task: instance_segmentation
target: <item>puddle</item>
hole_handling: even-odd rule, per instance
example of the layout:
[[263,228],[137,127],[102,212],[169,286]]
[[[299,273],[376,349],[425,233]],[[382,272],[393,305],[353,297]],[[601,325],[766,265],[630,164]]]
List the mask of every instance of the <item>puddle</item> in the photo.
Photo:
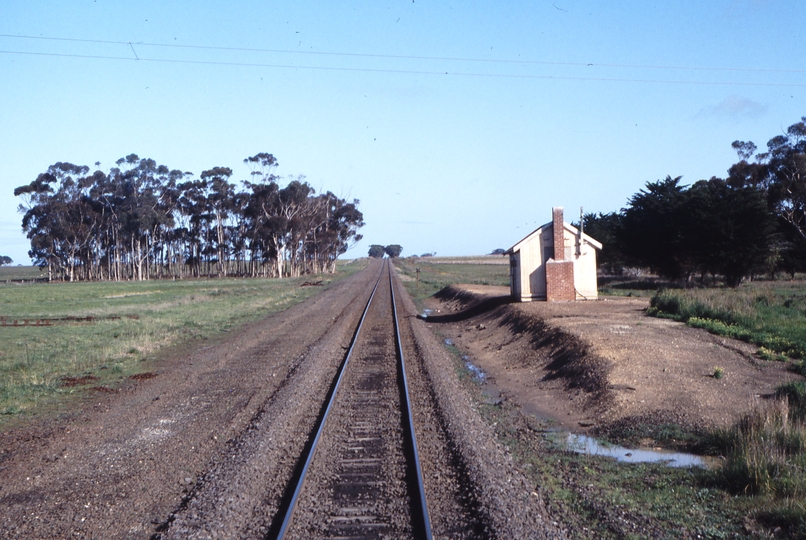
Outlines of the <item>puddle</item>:
[[451,339],[447,338],[444,341],[445,345],[449,346],[453,346],[454,344],[454,343]]
[[583,435],[568,433],[566,441],[566,445],[568,449],[577,453],[602,456],[616,458],[619,462],[632,463],[661,463],[671,467],[699,467],[708,468],[710,461],[706,458],[690,454],[660,450],[629,449],[614,445],[602,445],[596,439]]
[[478,380],[483,381],[485,380],[486,376],[485,372],[480,368],[469,361],[469,356],[465,355],[461,357],[464,362],[467,369],[471,371]]
[[424,319],[428,317],[433,311],[430,309],[425,308],[420,316]]

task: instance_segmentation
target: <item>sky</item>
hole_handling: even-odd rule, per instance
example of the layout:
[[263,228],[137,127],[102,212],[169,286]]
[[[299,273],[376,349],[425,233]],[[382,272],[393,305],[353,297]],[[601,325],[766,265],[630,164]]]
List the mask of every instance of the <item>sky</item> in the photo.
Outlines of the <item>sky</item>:
[[277,157],[282,184],[302,174],[314,188],[358,201],[365,220],[363,239],[345,254],[346,258],[365,256],[370,244],[403,245],[403,254],[477,255],[508,247],[550,219],[553,206],[564,206],[567,222],[578,218],[580,206],[587,212],[617,212],[648,182],[681,175],[685,184],[725,174],[738,159],[730,144],[735,140],[754,141],[760,148],[806,114],[806,3],[801,0],[616,1],[568,0],[437,2],[422,0],[321,1],[11,0],[0,3],[0,253],[22,264],[30,264],[14,187],[26,185],[59,160],[109,170],[116,160],[132,153],[197,175],[216,166],[232,167],[235,182],[250,178],[242,159],[265,151]]

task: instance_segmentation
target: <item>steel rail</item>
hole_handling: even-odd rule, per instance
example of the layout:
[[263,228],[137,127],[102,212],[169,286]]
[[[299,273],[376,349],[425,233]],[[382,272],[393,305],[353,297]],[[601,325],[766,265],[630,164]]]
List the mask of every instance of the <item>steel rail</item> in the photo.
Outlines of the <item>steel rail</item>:
[[402,392],[405,403],[406,420],[413,457],[417,487],[417,494],[419,505],[415,505],[419,511],[419,518],[426,540],[432,540],[432,533],[430,520],[424,488],[423,478],[413,420],[413,416],[410,398],[400,331],[398,321],[397,311],[392,273],[390,268],[389,276],[392,304],[392,308],[399,362],[399,368],[402,378]]
[[287,532],[292,520],[293,514],[308,471],[315,454],[318,443],[324,430],[327,418],[333,406],[340,385],[344,377],[348,363],[358,340],[357,339],[368,313],[371,304],[383,276],[383,267],[362,315],[362,316],[353,337],[351,344],[340,370],[325,411],[320,419],[316,434],[307,456],[299,478],[277,536],[277,540],[282,540]]
[[290,527],[295,509],[308,471],[315,455],[318,443],[322,435],[326,421],[335,402],[338,390],[345,375],[347,367],[372,302],[383,277],[384,270],[388,271],[392,305],[392,312],[395,334],[395,343],[398,359],[397,368],[401,378],[401,396],[405,406],[404,431],[408,432],[408,440],[403,444],[410,444],[413,459],[414,479],[417,484],[417,491],[413,496],[417,500],[412,509],[414,514],[412,526],[414,537],[432,540],[431,526],[424,489],[422,473],[414,428],[413,419],[399,327],[391,266],[389,262],[384,260],[384,265],[368,301],[354,335],[349,349],[341,367],[326,407],[317,427],[316,434],[307,455],[292,496],[276,538],[282,540]]

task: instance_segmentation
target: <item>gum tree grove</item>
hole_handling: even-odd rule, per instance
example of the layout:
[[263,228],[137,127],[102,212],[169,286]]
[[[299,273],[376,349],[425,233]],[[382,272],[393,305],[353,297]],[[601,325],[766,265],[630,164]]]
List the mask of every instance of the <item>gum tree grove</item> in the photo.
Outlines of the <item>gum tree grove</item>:
[[56,162],[29,184],[15,188],[14,195],[21,198],[22,228],[31,242],[30,257],[55,280],[136,280],[209,276],[268,276],[281,277],[335,271],[335,259],[361,238],[357,231],[364,224],[357,200],[349,202],[329,192],[319,194],[301,177],[293,178],[284,188],[279,185],[281,178],[273,174],[278,162],[272,154],[261,153],[243,160],[251,171],[250,179],[238,185],[232,182],[233,170],[219,166],[203,171],[198,177],[132,154],[118,160],[108,172],[70,163]]

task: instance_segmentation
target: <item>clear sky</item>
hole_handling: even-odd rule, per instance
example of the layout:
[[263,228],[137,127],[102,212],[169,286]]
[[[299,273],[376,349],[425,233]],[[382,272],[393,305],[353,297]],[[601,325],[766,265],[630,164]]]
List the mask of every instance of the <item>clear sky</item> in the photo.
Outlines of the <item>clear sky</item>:
[[724,175],[737,158],[730,145],[735,140],[753,140],[759,147],[806,114],[806,4],[803,0],[613,1],[562,0],[446,2],[421,0],[311,1],[5,0],[0,5],[0,254],[27,265],[28,242],[22,233],[13,188],[29,183],[56,161],[65,161],[108,170],[118,158],[134,153],[170,167],[198,173],[216,166],[233,167],[235,181],[249,178],[243,159],[263,151],[274,154],[280,165],[276,172],[286,179],[301,174],[315,187],[358,200],[365,217],[364,238],[347,256],[364,256],[370,244],[401,244],[405,255],[435,252],[439,255],[481,254],[509,246],[549,219],[551,206],[564,206],[569,222],[583,205],[586,212],[618,211],[648,181],[681,174],[685,183]]

